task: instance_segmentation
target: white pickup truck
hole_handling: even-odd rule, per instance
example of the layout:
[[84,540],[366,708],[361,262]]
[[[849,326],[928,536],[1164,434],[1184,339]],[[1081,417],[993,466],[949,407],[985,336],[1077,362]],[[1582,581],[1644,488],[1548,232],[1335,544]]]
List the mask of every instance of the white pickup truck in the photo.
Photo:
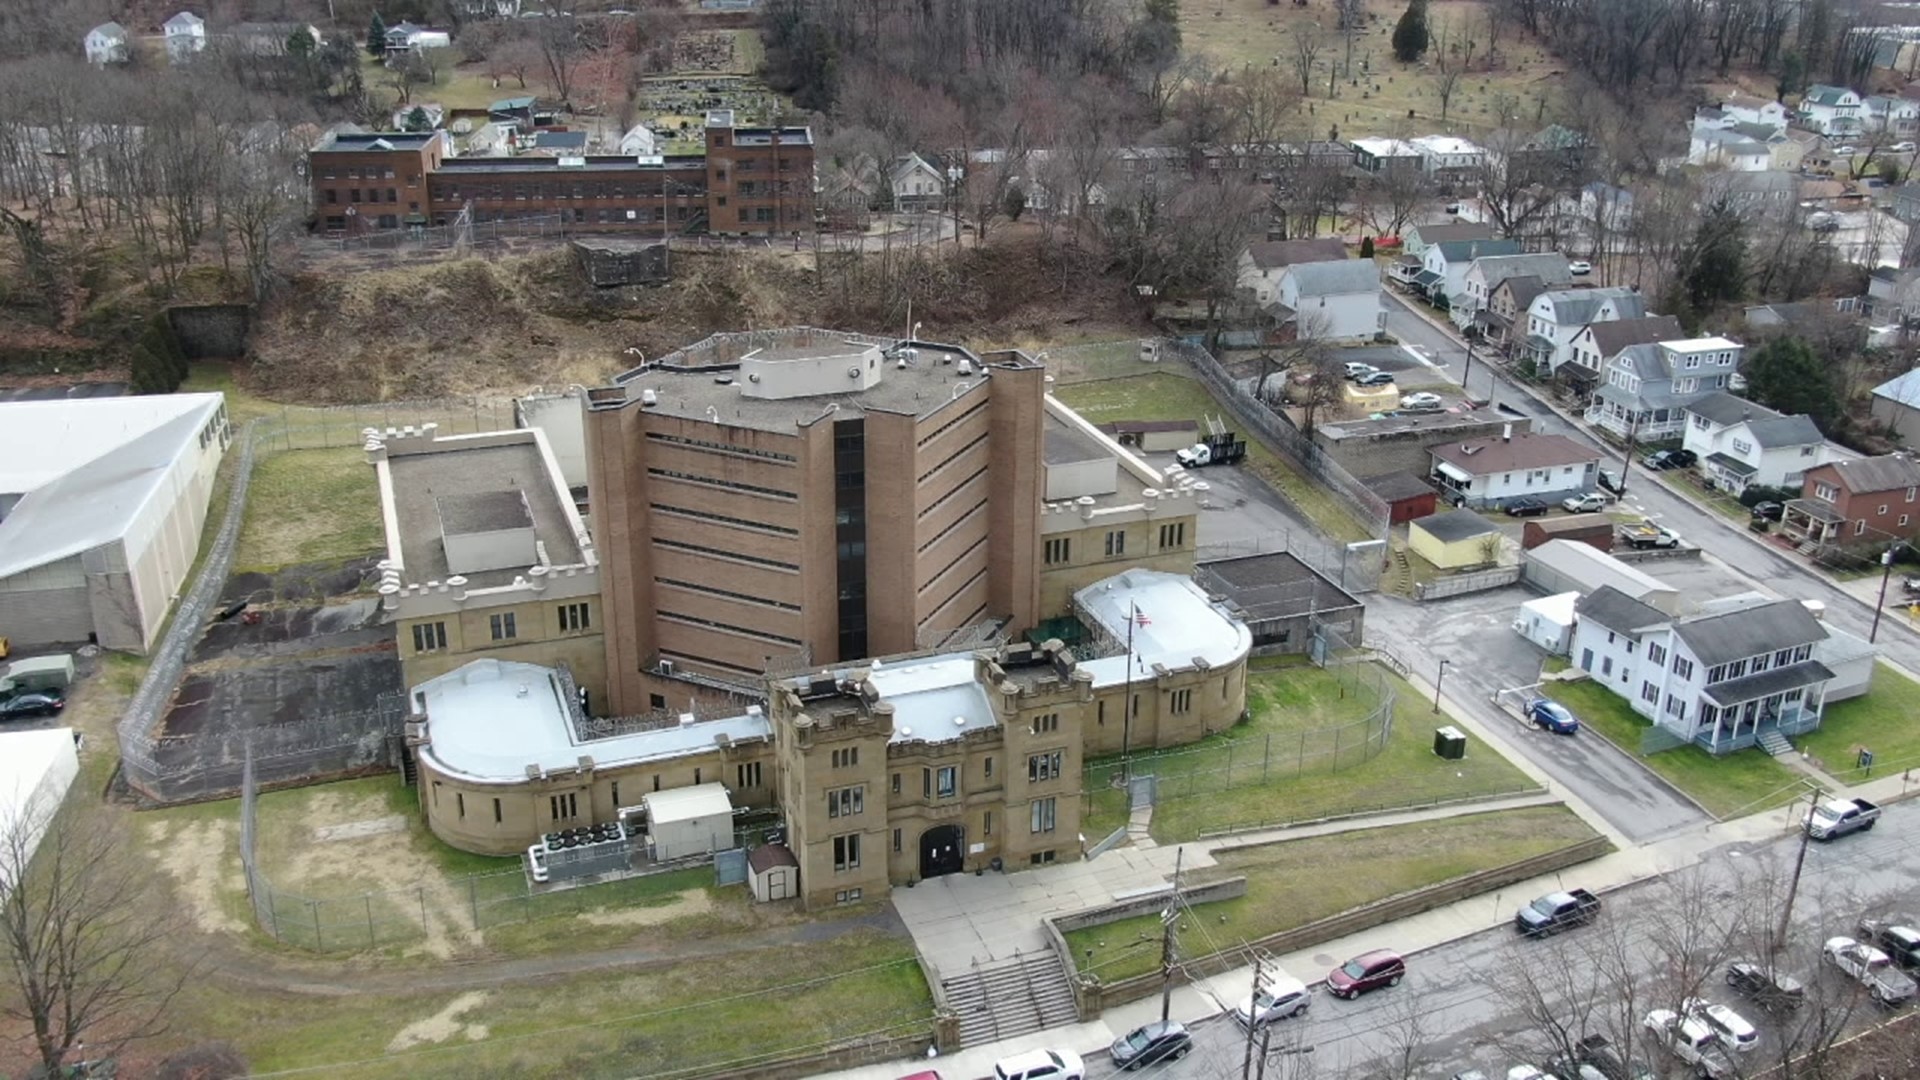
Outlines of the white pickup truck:
[[1654,1041],[1668,1050],[1671,1054],[1709,1080],[1719,1080],[1736,1075],[1736,1067],[1713,1031],[1698,1020],[1681,1016],[1670,1010],[1658,1009],[1647,1013],[1644,1024]]
[[1887,954],[1876,948],[1847,937],[1836,937],[1825,941],[1822,958],[1857,982],[1882,1006],[1896,1007],[1914,999],[1916,992],[1915,981],[1895,967]]

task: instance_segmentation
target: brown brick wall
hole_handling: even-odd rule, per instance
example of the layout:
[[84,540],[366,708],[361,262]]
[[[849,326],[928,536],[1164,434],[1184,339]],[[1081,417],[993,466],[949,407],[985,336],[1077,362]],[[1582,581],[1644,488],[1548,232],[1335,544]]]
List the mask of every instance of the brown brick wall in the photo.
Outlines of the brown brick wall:
[[[360,218],[355,228],[397,227],[407,214],[426,214],[429,207],[430,174],[439,164],[438,141],[421,150],[325,152],[311,156],[309,172],[314,212],[322,228],[349,228],[348,217]],[[382,218],[394,219],[383,227]]]
[[1020,370],[996,369],[989,385],[994,398],[991,421],[993,429],[991,473],[993,488],[989,528],[991,569],[988,602],[995,613],[1011,614],[1013,627],[1024,628],[1036,623],[1039,605],[1040,509],[1043,486],[1042,426],[1044,418],[1045,370],[1038,365]]

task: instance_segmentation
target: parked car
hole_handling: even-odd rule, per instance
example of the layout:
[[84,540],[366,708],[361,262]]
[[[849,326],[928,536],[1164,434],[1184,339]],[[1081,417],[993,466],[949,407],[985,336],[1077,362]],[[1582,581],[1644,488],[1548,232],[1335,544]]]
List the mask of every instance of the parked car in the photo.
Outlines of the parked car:
[[1798,1007],[1804,999],[1805,989],[1801,982],[1762,963],[1740,961],[1729,964],[1724,979],[1730,988],[1751,998],[1760,1006],[1771,1011],[1785,1011]]
[[1350,380],[1374,373],[1380,370],[1373,365],[1362,362],[1350,361],[1345,363],[1344,377]]
[[1574,260],[1569,262],[1568,267],[1570,273],[1576,276],[1580,276],[1590,274],[1593,268],[1591,263],[1586,260]]
[[1820,233],[1831,233],[1839,231],[1841,224],[1838,218],[1829,214],[1824,216],[1818,215],[1809,218],[1808,225],[1811,230]]
[[1887,149],[1894,153],[1913,153],[1916,149],[1916,144],[1911,141],[1902,141],[1894,144]]
[[1815,840],[1831,840],[1858,831],[1872,831],[1882,811],[1876,804],[1863,798],[1840,799],[1834,798],[1821,803],[1809,812],[1803,823],[1809,835]]
[[1736,1068],[1712,1030],[1698,1021],[1678,1015],[1670,1010],[1657,1009],[1648,1013],[1644,1020],[1644,1026],[1655,1041],[1702,1076],[1714,1080],[1736,1075]]
[[1444,408],[1444,401],[1438,394],[1423,391],[1404,395],[1400,402],[1400,410],[1415,412],[1439,411]]
[[1625,1058],[1606,1036],[1596,1033],[1581,1038],[1573,1047],[1579,1058],[1579,1068],[1569,1072],[1576,1072],[1581,1080],[1655,1080],[1655,1074],[1649,1063],[1643,1060]]
[[1585,494],[1570,496],[1563,500],[1561,504],[1563,508],[1572,513],[1584,513],[1601,511],[1612,501],[1604,494],[1597,492],[1590,492]]
[[1830,153],[1836,156],[1853,156],[1861,152],[1856,146],[1849,144],[1844,144],[1831,149]]
[[1279,1019],[1303,1016],[1311,1006],[1311,996],[1301,981],[1285,974],[1272,976],[1250,997],[1241,1001],[1234,1013],[1235,1019],[1246,1027],[1260,1027]]
[[1530,722],[1544,730],[1554,734],[1571,735],[1579,731],[1579,721],[1565,706],[1546,697],[1537,697],[1528,701],[1524,712]]
[[1589,891],[1577,888],[1542,896],[1518,911],[1515,918],[1516,928],[1522,933],[1533,938],[1547,936],[1569,928],[1586,925],[1596,919],[1602,907],[1602,901]]
[[1655,451],[1642,459],[1642,466],[1651,471],[1660,471],[1676,468],[1688,468],[1697,462],[1697,455],[1692,451],[1681,449]]
[[1011,1056],[995,1063],[993,1071],[994,1080],[1084,1080],[1085,1070],[1083,1060],[1072,1051],[1036,1049]]
[[1824,943],[1823,959],[1864,987],[1879,1004],[1896,1007],[1913,999],[1917,990],[1914,980],[1896,968],[1890,958],[1879,949],[1847,937],[1835,937]]
[[1682,1008],[1688,1017],[1703,1023],[1713,1031],[1723,1045],[1737,1052],[1746,1053],[1758,1046],[1758,1030],[1730,1007],[1699,998],[1688,998],[1682,1001]]
[[1159,1062],[1182,1059],[1191,1051],[1193,1040],[1186,1027],[1178,1021],[1154,1021],[1137,1028],[1115,1040],[1110,1047],[1110,1054],[1115,1065],[1122,1070],[1136,1070]]
[[1524,1064],[1510,1067],[1506,1075],[1508,1080],[1560,1080],[1560,1078],[1531,1064]]
[[1624,494],[1624,479],[1620,472],[1602,469],[1598,474],[1598,483],[1601,488],[1616,495]]
[[1353,380],[1357,385],[1366,386],[1388,385],[1394,383],[1395,377],[1392,372],[1377,370],[1357,377]]
[[1521,517],[1542,516],[1550,511],[1551,505],[1544,500],[1530,497],[1521,497],[1508,502],[1503,508],[1504,513],[1512,517]]
[[14,695],[0,701],[0,721],[19,719],[45,715],[56,715],[63,710],[65,702],[61,695],[48,691],[33,691]]
[[1781,520],[1784,512],[1784,505],[1776,501],[1764,501],[1755,504],[1751,509],[1751,514],[1754,519],[1777,522]]
[[1617,530],[1618,537],[1635,549],[1668,548],[1678,547],[1680,536],[1672,530],[1643,519],[1643,521],[1621,525]]
[[1400,955],[1390,950],[1380,949],[1361,954],[1329,972],[1325,982],[1329,992],[1335,996],[1353,999],[1364,993],[1385,987],[1397,986],[1406,973],[1405,963]]
[[1909,971],[1920,970],[1920,930],[1911,925],[1872,919],[1862,919],[1856,931],[1860,940],[1886,952],[1896,965]]

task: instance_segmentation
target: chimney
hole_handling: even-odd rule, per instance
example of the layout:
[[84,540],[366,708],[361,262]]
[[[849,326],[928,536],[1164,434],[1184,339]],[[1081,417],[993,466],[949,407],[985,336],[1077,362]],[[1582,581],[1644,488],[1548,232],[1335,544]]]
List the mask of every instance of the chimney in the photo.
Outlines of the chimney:
[[1510,422],[1503,424],[1502,438],[1503,442],[1510,442],[1512,437],[1512,424]]

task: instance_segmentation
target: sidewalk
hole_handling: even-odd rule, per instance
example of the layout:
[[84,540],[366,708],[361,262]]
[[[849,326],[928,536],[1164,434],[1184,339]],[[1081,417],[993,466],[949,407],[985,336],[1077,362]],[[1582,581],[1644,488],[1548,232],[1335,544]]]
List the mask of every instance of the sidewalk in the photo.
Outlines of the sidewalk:
[[[1507,923],[1524,900],[1574,884],[1600,893],[1695,865],[1711,852],[1728,844],[1761,842],[1789,834],[1795,826],[1795,811],[1788,807],[1696,829],[1636,849],[1622,850],[1563,873],[1543,876],[1353,935],[1328,941],[1277,958],[1284,970],[1312,984],[1320,979],[1331,957],[1345,957],[1388,942],[1404,954],[1415,954]],[[1036,1048],[1068,1048],[1089,1057],[1100,1054],[1120,1035],[1160,1016],[1160,998],[1154,997],[1109,1009],[1099,1019],[962,1050],[934,1061],[911,1059],[822,1075],[845,1080],[893,1080],[932,1067],[946,1080],[964,1080],[991,1075],[993,1064],[1006,1056]],[[1173,989],[1170,1016],[1191,1025],[1225,1013],[1251,991],[1252,965]],[[1896,774],[1845,791],[1884,804],[1920,791],[1920,783]]]

